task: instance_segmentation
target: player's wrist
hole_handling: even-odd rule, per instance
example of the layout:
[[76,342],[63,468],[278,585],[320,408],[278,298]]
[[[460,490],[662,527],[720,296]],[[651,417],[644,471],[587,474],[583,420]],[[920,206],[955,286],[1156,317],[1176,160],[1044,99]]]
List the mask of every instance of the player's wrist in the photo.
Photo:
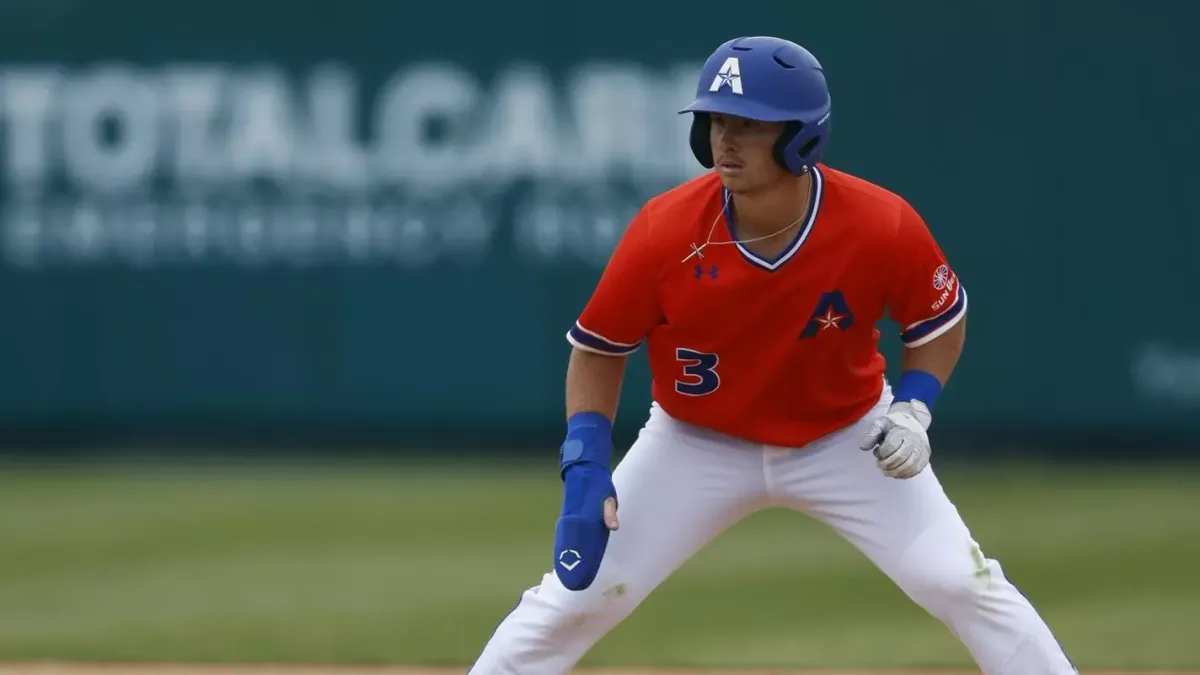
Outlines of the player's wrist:
[[941,381],[934,375],[926,371],[915,369],[910,369],[903,372],[893,394],[893,401],[898,403],[918,401],[924,405],[931,412],[943,388]]
[[596,412],[586,411],[573,414],[568,418],[566,438],[560,448],[560,476],[564,476],[570,467],[581,464],[596,464],[608,471],[611,463],[612,445],[612,423],[605,415]]

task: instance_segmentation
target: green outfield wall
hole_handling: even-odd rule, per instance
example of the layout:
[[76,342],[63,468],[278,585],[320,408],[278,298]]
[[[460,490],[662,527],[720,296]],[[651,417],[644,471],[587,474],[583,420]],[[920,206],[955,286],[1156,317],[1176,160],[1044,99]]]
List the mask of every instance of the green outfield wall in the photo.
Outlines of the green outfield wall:
[[[558,435],[567,344],[563,338],[631,214],[646,198],[700,172],[686,146],[686,118],[678,116],[705,55],[724,39],[747,33],[779,33],[809,46],[825,64],[835,99],[829,163],[902,193],[922,212],[969,290],[971,318],[967,354],[939,411],[939,430],[990,429],[1033,440],[1050,433],[1182,437],[1200,427],[1200,318],[1194,268],[1200,261],[1196,158],[1200,151],[1200,50],[1188,38],[1200,14],[1190,3],[1011,2],[969,8],[945,2],[764,3],[756,8],[701,0],[680,8],[629,2],[377,3],[113,0],[105,3],[14,3],[0,10],[0,284],[6,315],[0,335],[0,436],[7,444],[266,439],[301,445],[322,438],[390,445],[463,437],[465,429],[485,442]],[[625,430],[641,422],[649,379],[639,358],[626,391]]]

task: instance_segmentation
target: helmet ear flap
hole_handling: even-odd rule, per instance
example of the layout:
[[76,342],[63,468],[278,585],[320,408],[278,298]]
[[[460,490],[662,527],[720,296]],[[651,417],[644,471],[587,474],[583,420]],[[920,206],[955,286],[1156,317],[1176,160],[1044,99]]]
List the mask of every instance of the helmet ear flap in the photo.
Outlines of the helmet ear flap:
[[785,125],[773,148],[773,154],[776,161],[782,168],[791,173],[801,175],[807,171],[805,159],[800,154],[797,148],[790,147],[803,128],[803,124],[798,121],[788,121]]
[[692,151],[698,162],[706,169],[712,169],[715,165],[710,140],[711,119],[707,113],[698,112],[693,114],[693,118],[690,130],[689,140]]

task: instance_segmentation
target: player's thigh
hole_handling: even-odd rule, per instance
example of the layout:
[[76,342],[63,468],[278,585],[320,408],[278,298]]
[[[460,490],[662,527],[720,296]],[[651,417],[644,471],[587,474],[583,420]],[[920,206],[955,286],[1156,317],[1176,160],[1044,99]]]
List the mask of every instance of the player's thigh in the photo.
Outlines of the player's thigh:
[[[859,446],[862,437],[876,417],[885,413],[890,402],[890,392],[885,392],[878,405],[858,422],[823,439],[802,450],[790,451],[779,462],[779,483],[784,489],[786,505],[809,514],[827,524],[857,547],[886,572],[904,576],[904,567],[911,565],[974,565],[978,549],[959,513],[945,492],[932,466],[913,478],[904,480],[887,477],[877,467],[873,453],[862,451]],[[957,552],[952,557],[939,552]]]
[[906,480],[888,478],[876,469],[879,478],[868,478],[872,486],[860,485],[848,500],[818,501],[814,503],[813,514],[828,524],[859,549],[878,567],[913,596],[970,594],[973,578],[987,573],[989,564],[957,509],[946,494],[933,468],[928,466],[920,475]]
[[888,478],[875,464],[875,455],[859,448],[859,443],[876,418],[886,414],[893,396],[885,389],[878,404],[856,422],[803,448],[776,450],[774,458],[769,460],[783,506],[801,510],[828,524],[872,558],[891,557],[935,526],[945,529],[961,523],[958,512],[950,502],[931,466],[911,479]]
[[566,591],[550,574],[545,581],[559,593],[566,593],[573,604],[589,605],[603,599],[625,598],[628,603],[640,601],[694,554],[728,527],[766,504],[760,452],[747,445],[735,445],[714,434],[706,434],[671,418],[656,406],[633,445],[614,469],[613,477],[618,499],[619,529],[612,533],[596,579],[589,589],[577,592]]

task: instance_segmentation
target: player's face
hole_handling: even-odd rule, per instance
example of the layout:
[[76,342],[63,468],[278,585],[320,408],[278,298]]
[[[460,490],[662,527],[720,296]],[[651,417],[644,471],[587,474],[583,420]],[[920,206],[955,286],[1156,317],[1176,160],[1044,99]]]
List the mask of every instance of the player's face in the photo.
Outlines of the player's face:
[[759,190],[774,184],[786,177],[786,173],[776,162],[773,156],[774,145],[784,127],[783,123],[761,122],[728,115],[711,114],[710,139],[716,173],[720,175],[725,187],[732,193],[745,193]]

